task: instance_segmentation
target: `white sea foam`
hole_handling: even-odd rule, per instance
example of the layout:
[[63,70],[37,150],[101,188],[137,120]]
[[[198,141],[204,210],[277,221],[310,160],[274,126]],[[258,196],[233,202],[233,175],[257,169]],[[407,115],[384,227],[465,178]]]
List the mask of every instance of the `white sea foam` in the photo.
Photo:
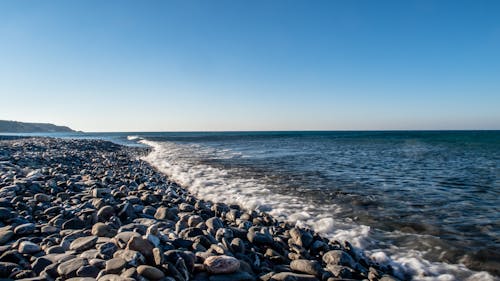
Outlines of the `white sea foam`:
[[136,135],[130,135],[132,136],[127,136],[127,140],[136,140],[140,139],[140,137]]
[[[336,217],[340,210],[338,206],[314,206],[305,199],[273,192],[272,187],[258,179],[248,179],[237,176],[238,171],[217,168],[195,161],[208,155],[219,158],[242,157],[246,156],[226,149],[222,150],[196,145],[178,144],[171,142],[160,142],[141,140],[140,142],[153,148],[152,152],[143,158],[182,186],[198,197],[215,202],[222,202],[230,204],[237,204],[247,209],[266,211],[277,218],[294,223],[299,226],[311,228],[332,240],[348,241],[360,250],[378,244],[371,236],[371,231],[369,226],[357,224],[351,221]],[[409,249],[401,249],[393,246],[387,249],[365,250],[363,254],[372,258],[381,264],[391,265],[400,277],[410,274],[414,280],[430,281],[435,280],[441,281],[464,280],[470,281],[475,280],[482,281],[499,280],[484,272],[472,272],[462,265],[431,262],[425,259],[422,252]]]

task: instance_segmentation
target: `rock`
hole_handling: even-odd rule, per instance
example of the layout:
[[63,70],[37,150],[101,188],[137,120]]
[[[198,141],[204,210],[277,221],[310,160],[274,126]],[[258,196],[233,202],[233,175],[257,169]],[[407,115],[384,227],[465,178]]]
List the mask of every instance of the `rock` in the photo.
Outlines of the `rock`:
[[291,261],[290,266],[290,267],[293,271],[314,275],[320,278],[323,272],[323,269],[321,265],[322,264],[317,261],[312,260],[298,259],[300,260],[295,260]]
[[256,280],[256,278],[248,273],[249,272],[236,272],[234,273],[213,275],[209,277],[209,281],[251,281]]
[[132,237],[140,237],[142,236],[138,233],[137,232],[125,231],[126,232],[121,232],[114,236],[116,237],[112,238],[115,240],[117,245],[121,248],[125,248]]
[[104,259],[110,259],[119,248],[115,244],[111,242],[106,242],[108,243],[99,244],[97,247],[99,252],[99,256]]
[[100,271],[100,269],[94,266],[90,265],[86,265],[77,270],[76,275],[80,277],[90,277],[94,278],[97,277]]
[[32,264],[32,270],[38,275],[48,266],[52,264],[52,261],[51,261],[47,259],[42,256],[42,257],[37,258]]
[[61,227],[63,230],[70,229],[82,229],[86,227],[85,222],[78,218],[73,218],[64,222]]
[[17,235],[28,235],[34,233],[34,232],[36,228],[35,224],[31,223],[26,223],[18,226],[14,229],[14,233]]
[[212,256],[205,259],[204,264],[208,272],[215,274],[224,274],[236,272],[239,268],[240,264],[239,260],[233,257],[232,257],[224,255],[220,256]]
[[37,194],[36,193],[34,197],[35,201],[40,202],[47,202],[51,201],[51,196],[46,194],[40,193]]
[[152,260],[153,258],[153,246],[148,240],[144,239],[141,237],[132,237],[127,244],[126,249],[131,250],[137,251],[144,255],[148,260]]
[[96,245],[98,238],[97,236],[90,236],[86,237],[81,237],[74,240],[70,245],[70,250],[73,250],[78,252],[82,252],[86,250],[88,250],[92,248]]
[[97,213],[97,215],[98,221],[103,222],[105,222],[109,220],[115,213],[115,211],[113,207],[108,205],[106,206],[101,207]]
[[119,258],[114,258],[107,261],[106,260],[106,265],[105,269],[107,273],[116,274],[120,273],[125,267],[127,265],[127,261],[125,259],[118,257]]
[[[125,278],[124,278],[119,275],[113,274],[106,274],[97,279],[99,281],[121,281],[130,280]],[[132,280],[134,280],[133,278]]]
[[0,231],[0,245],[3,245],[9,241],[14,236],[14,232],[10,230],[4,230]]
[[41,247],[39,245],[29,241],[22,241],[19,245],[18,249],[19,253],[24,254],[33,254],[41,251]]
[[2,207],[0,207],[0,219],[1,221],[5,221],[9,219],[13,218],[13,214],[9,209]]
[[164,273],[160,270],[154,267],[146,265],[141,265],[137,267],[137,270],[138,274],[146,278],[153,280],[157,280],[161,279],[165,277]]
[[350,255],[345,252],[341,250],[333,250],[324,254],[322,259],[326,264],[341,265],[345,265],[354,268],[356,263],[355,262]]
[[317,278],[313,275],[300,274],[296,273],[288,272],[283,272],[273,275],[271,278],[272,281],[319,281],[321,280]]
[[302,247],[307,248],[312,244],[313,240],[313,236],[307,231],[301,230],[297,228],[292,228],[290,231],[290,235],[292,238],[294,243]]
[[95,198],[101,198],[110,195],[111,191],[110,189],[106,188],[94,188],[92,191],[92,196]]
[[175,211],[173,208],[169,208],[162,206],[157,209],[155,214],[154,217],[159,220],[175,220],[177,216]]
[[66,279],[66,281],[96,281],[96,279],[95,278],[87,277],[76,277],[72,278]]
[[145,263],[145,257],[139,252],[131,250],[119,250],[112,256],[115,257],[120,257],[124,259],[132,266],[137,266],[141,264]]
[[224,227],[224,225],[221,219],[217,217],[213,217],[211,218],[210,218],[205,222],[208,228],[214,232],[218,230],[220,228]]
[[41,228],[41,234],[44,235],[48,235],[56,233],[60,231],[60,229],[59,228],[54,226],[46,225]]
[[113,237],[116,233],[111,226],[105,224],[101,222],[97,222],[99,223],[94,224],[92,228],[92,235],[94,235],[100,237]]
[[165,260],[164,253],[161,248],[154,248],[152,252],[153,252],[154,265],[159,266],[163,264]]
[[57,267],[57,271],[60,276],[64,278],[67,278],[76,277],[76,272],[82,267],[88,265],[87,259],[79,258],[76,258],[69,260],[62,263]]

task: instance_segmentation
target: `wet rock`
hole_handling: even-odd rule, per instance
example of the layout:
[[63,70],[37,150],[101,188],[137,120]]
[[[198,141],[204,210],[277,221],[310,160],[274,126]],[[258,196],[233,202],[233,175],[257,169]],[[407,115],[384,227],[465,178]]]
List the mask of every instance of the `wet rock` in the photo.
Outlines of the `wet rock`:
[[34,232],[36,228],[35,224],[31,223],[26,223],[18,226],[14,229],[14,233],[17,235],[28,235],[34,233]]
[[33,254],[41,251],[41,247],[39,245],[29,241],[22,241],[19,245],[18,251],[22,254]]
[[87,259],[79,258],[75,258],[70,260],[69,260],[62,263],[57,267],[57,271],[58,273],[61,277],[66,278],[76,277],[76,272],[82,267],[88,265],[88,263]]
[[100,269],[96,267],[91,265],[86,265],[88,266],[84,266],[77,270],[76,275],[79,277],[90,277],[94,278],[97,277],[100,271]]
[[256,280],[256,278],[250,274],[246,272],[236,272],[234,273],[213,275],[209,277],[209,281],[251,281]]
[[14,232],[10,230],[1,230],[0,233],[0,245],[3,245],[9,241],[14,236]]
[[92,248],[96,245],[98,238],[97,236],[90,236],[86,237],[81,237],[74,240],[70,245],[70,250],[73,250],[78,252],[82,252],[86,250],[88,250]]
[[321,281],[313,275],[301,274],[289,272],[282,272],[276,274],[272,276],[270,280],[273,281]]
[[97,215],[98,221],[103,222],[105,222],[109,220],[115,213],[115,211],[113,207],[108,205],[106,206],[101,207],[97,213]]
[[107,273],[115,274],[119,273],[126,267],[127,263],[128,262],[124,259],[119,257],[118,258],[114,258],[107,261],[106,260],[106,265],[105,269]]
[[46,194],[40,193],[34,195],[34,199],[38,202],[44,203],[42,202],[47,202],[51,201],[51,196]]
[[92,235],[94,235],[100,237],[113,237],[116,233],[111,226],[108,225],[101,222],[97,222],[99,223],[94,224],[92,228]]
[[216,274],[224,274],[236,272],[239,268],[240,264],[239,260],[233,257],[222,255],[224,256],[212,256],[205,259],[204,264],[208,272]]
[[321,263],[312,260],[298,259],[299,260],[295,260],[291,261],[290,266],[291,270],[301,273],[304,273],[314,275],[318,277],[322,276],[323,270],[321,264]]
[[157,280],[161,279],[165,276],[163,272],[160,270],[154,267],[146,265],[141,265],[137,267],[137,273],[142,276],[149,279],[153,280]]
[[351,256],[345,252],[341,250],[333,250],[324,254],[322,259],[326,264],[341,265],[345,265],[350,267],[354,267],[355,266],[355,262]]

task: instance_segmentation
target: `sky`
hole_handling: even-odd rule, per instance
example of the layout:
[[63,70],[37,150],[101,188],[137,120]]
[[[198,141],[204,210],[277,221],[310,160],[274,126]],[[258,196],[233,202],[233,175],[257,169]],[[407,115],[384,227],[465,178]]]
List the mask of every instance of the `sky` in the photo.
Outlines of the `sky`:
[[447,129],[500,129],[500,1],[493,0],[343,1],[276,0],[254,1],[190,1],[116,1],[106,0],[44,1],[0,0],[0,119],[33,122],[49,122],[85,131],[202,131],[279,130],[404,130]]

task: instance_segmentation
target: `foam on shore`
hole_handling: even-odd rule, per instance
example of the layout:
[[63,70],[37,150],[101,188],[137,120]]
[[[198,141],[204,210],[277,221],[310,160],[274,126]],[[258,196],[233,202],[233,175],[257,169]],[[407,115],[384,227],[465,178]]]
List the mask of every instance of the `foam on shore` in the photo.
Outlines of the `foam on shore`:
[[[347,219],[336,217],[340,210],[337,205],[323,206],[315,206],[303,198],[275,193],[272,187],[258,179],[237,177],[237,170],[215,168],[209,165],[198,162],[192,159],[203,158],[204,153],[226,157],[235,157],[229,150],[220,151],[195,145],[178,144],[171,142],[160,142],[145,140],[139,142],[153,148],[152,153],[142,158],[151,164],[182,186],[198,197],[215,202],[222,202],[230,204],[237,204],[247,209],[265,211],[279,219],[294,223],[299,226],[311,228],[330,239],[341,241],[348,241],[358,249],[373,248],[379,243],[371,235],[371,230],[369,226],[357,224]],[[474,280],[489,281],[498,279],[485,272],[472,272],[463,265],[449,264],[438,262],[431,262],[423,258],[423,253],[419,251],[401,249],[393,246],[389,249],[366,250],[362,253],[383,264],[391,265],[396,270],[396,275],[403,279],[409,275],[415,280],[450,280]]]

